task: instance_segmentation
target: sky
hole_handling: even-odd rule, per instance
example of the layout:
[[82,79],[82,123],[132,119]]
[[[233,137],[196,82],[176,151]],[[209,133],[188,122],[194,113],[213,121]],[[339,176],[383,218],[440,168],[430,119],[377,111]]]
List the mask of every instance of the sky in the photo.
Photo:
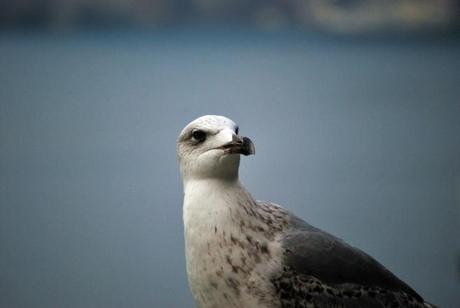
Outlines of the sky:
[[257,155],[242,158],[240,178],[255,198],[272,201],[282,205],[310,223],[339,237],[369,253],[428,300],[442,307],[460,306],[460,288],[458,268],[460,249],[460,102],[460,45],[458,40],[342,40],[291,31],[267,33],[237,29],[208,29],[196,28],[154,32],[92,31],[69,34],[6,32],[0,34],[0,248],[0,307],[194,307],[186,280],[182,220],[182,187],[175,151],[176,137],[187,123],[203,114],[221,114],[239,123],[240,132],[254,140]]

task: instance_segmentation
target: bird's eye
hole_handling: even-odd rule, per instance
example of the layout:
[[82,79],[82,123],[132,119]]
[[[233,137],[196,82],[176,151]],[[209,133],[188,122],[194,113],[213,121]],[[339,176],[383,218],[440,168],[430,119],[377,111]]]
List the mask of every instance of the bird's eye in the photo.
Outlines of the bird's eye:
[[206,133],[202,130],[194,130],[192,133],[192,137],[195,141],[199,142],[203,142],[206,138]]
[[236,127],[235,130],[235,134],[238,135],[239,133],[239,127]]

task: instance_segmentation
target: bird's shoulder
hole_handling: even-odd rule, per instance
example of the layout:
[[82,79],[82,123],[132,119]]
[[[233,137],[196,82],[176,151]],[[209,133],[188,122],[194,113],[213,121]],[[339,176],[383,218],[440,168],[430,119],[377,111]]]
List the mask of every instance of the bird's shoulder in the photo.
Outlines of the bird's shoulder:
[[288,211],[279,205],[268,202],[258,202],[262,205],[282,214],[286,224],[281,233],[281,243],[284,251],[283,260],[283,265],[291,271],[300,275],[312,276],[326,284],[335,286],[346,284],[352,284],[380,288],[393,291],[401,291],[413,297],[418,301],[424,300],[410,287],[373,258],[361,250],[350,245],[341,239],[311,225]]

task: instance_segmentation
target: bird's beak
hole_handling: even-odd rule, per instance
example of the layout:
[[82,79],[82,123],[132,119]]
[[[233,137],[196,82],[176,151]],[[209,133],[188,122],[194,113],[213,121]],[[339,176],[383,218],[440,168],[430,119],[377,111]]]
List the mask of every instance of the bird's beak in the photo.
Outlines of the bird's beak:
[[255,147],[252,141],[247,137],[242,137],[237,135],[233,135],[232,140],[232,141],[220,147],[222,149],[223,149],[226,154],[241,154],[246,155],[246,156],[255,154]]

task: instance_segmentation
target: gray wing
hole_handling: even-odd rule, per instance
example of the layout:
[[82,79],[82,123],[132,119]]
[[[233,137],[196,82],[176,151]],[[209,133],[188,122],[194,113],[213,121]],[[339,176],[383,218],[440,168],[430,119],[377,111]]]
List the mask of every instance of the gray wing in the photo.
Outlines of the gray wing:
[[349,245],[342,240],[308,224],[292,214],[289,218],[289,229],[285,235],[282,243],[285,250],[285,257],[284,261],[285,265],[297,273],[314,277],[327,284],[334,286],[346,284],[353,284],[368,287],[375,287],[397,292],[403,292],[413,297],[420,302],[424,300],[411,288],[374,259],[362,251]]

